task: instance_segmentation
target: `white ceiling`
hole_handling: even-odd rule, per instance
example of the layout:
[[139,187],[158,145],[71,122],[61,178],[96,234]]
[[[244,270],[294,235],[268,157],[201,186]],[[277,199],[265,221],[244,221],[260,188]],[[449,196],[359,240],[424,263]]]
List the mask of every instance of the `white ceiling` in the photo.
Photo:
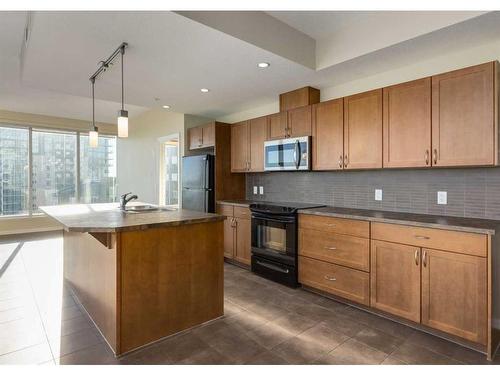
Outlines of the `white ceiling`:
[[[245,15],[239,15],[237,25],[210,26],[210,18],[199,22],[189,15],[170,12],[33,12],[29,41],[21,62],[21,51],[27,12],[0,12],[0,109],[83,119],[89,119],[91,107],[89,77],[95,70],[99,61],[105,59],[124,40],[130,45],[125,54],[125,101],[132,116],[150,108],[168,104],[173,111],[215,118],[231,113],[274,102],[279,93],[309,84],[324,87],[384,71],[412,59],[423,58],[450,48],[458,49],[468,44],[481,43],[500,34],[500,14],[492,13],[477,17],[482,12],[453,12],[425,15],[409,28],[404,41],[383,35],[383,42],[373,49],[373,44],[354,43],[358,48],[346,50],[346,45],[353,44],[349,38],[335,39],[336,35],[364,22],[376,23],[379,18],[385,20],[385,24],[379,26],[387,35],[395,26],[387,21],[387,17],[401,18],[401,14],[386,12],[268,12],[264,30],[256,28],[255,13],[245,25]],[[98,121],[114,122],[119,105],[120,85],[119,66],[114,66],[96,82],[96,112]],[[273,35],[266,35],[270,22],[277,22],[276,29],[282,31],[280,38],[300,37],[298,31],[316,40],[316,70],[290,56],[298,52],[272,44]],[[368,38],[374,31],[360,26],[360,37]],[[271,62],[271,67],[262,71],[255,66],[260,61]],[[322,63],[318,64],[320,40],[328,40],[328,45],[323,42]],[[206,95],[200,92],[201,87],[209,87],[212,91]],[[454,38],[453,43],[445,43],[451,33]],[[345,51],[342,60],[334,51]],[[232,15],[219,12],[218,18]],[[409,51],[405,47],[412,46],[417,49]]]

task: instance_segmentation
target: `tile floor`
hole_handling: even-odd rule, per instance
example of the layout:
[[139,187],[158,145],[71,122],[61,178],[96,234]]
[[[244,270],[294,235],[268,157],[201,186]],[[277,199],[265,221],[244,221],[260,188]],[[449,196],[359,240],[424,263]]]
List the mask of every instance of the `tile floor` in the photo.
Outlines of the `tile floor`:
[[[116,359],[62,282],[62,238],[60,233],[48,233],[34,236],[0,237],[0,364],[245,364],[489,364],[483,355],[446,341],[299,289],[293,290],[261,278],[247,271],[231,265],[225,265],[225,317],[121,358]],[[499,358],[492,364],[500,364]]]

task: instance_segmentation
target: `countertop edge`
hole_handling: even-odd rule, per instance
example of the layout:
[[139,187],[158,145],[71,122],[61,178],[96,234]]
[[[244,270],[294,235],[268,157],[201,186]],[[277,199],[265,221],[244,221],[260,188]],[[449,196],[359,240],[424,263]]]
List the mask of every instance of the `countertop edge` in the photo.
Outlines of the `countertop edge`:
[[319,212],[312,209],[305,209],[297,211],[299,214],[303,214],[321,216],[351,219],[392,224],[406,225],[438,229],[451,230],[473,233],[491,235],[495,235],[497,229],[487,229],[448,224],[428,223],[419,221],[387,218],[381,218],[359,214],[350,214],[330,212]]
[[248,201],[250,202],[242,202],[227,200],[221,200],[216,202],[217,204],[221,204],[237,206],[242,207],[248,207],[254,202]]

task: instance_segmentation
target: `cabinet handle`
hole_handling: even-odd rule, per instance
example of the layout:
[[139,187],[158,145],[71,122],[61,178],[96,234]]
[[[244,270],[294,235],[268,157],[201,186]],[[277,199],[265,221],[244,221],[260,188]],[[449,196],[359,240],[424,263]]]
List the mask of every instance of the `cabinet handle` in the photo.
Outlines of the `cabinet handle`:
[[336,278],[335,277],[331,277],[327,275],[325,275],[324,278],[329,281],[336,281]]
[[338,248],[334,247],[330,247],[326,246],[324,248],[328,250],[335,250]]
[[427,253],[424,249],[423,256],[423,266],[426,267],[427,267]]
[[429,150],[426,150],[425,155],[425,162],[427,166],[429,163]]
[[419,260],[418,262],[419,256],[418,252],[419,253],[418,249],[416,250],[415,251],[414,257],[415,261],[415,263],[418,267],[419,264]]
[[433,152],[433,163],[436,164],[437,164],[437,149],[434,149]]
[[427,236],[418,235],[413,236],[417,239],[425,240],[429,240],[431,238]]
[[344,155],[344,167],[346,168],[348,164],[348,156],[346,155]]
[[339,160],[339,168],[342,168],[343,161],[342,156],[343,155],[340,155]]

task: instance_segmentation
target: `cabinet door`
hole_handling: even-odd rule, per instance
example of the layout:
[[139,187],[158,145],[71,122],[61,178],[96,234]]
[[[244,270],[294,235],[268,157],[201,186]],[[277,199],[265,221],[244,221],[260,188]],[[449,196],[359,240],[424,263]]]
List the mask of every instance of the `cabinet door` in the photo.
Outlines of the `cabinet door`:
[[328,170],[343,169],[343,98],[320,103],[313,106],[312,115],[312,134],[313,170]]
[[494,91],[495,63],[488,63],[443,74],[432,77],[432,125],[433,163],[437,166],[491,165],[496,162],[495,157],[496,120],[494,116],[496,107]]
[[279,139],[287,137],[287,112],[281,112],[268,116],[269,120],[269,139]]
[[268,131],[268,117],[261,117],[249,121],[250,141],[250,171],[255,172],[264,171],[264,143],[267,139]]
[[372,240],[371,257],[371,306],[378,309],[416,322],[420,322],[420,278],[420,248],[411,246],[380,241]]
[[210,123],[205,125],[201,127],[202,129],[202,139],[203,147],[210,147],[215,145],[215,125],[214,123]]
[[189,148],[190,150],[197,149],[201,147],[202,147],[202,128],[200,127],[194,127],[188,129]]
[[248,169],[248,147],[249,143],[248,136],[248,124],[247,120],[242,122],[236,123],[231,125],[231,172],[246,172]]
[[236,226],[236,239],[235,260],[245,264],[250,265],[251,263],[251,223],[250,219],[235,218]]
[[227,217],[224,221],[224,257],[231,259],[235,258],[234,257],[234,218],[232,217]]
[[431,167],[431,78],[422,79],[389,87],[383,89],[383,168],[414,167]]
[[344,168],[353,169],[382,168],[382,89],[378,89],[344,98]]
[[288,111],[288,122],[289,136],[291,137],[310,136],[312,132],[312,106],[305,106]]
[[424,248],[422,258],[422,323],[433,328],[450,333],[481,344],[486,344],[487,334],[487,298],[486,294],[487,284],[487,271],[486,258],[427,249]]

